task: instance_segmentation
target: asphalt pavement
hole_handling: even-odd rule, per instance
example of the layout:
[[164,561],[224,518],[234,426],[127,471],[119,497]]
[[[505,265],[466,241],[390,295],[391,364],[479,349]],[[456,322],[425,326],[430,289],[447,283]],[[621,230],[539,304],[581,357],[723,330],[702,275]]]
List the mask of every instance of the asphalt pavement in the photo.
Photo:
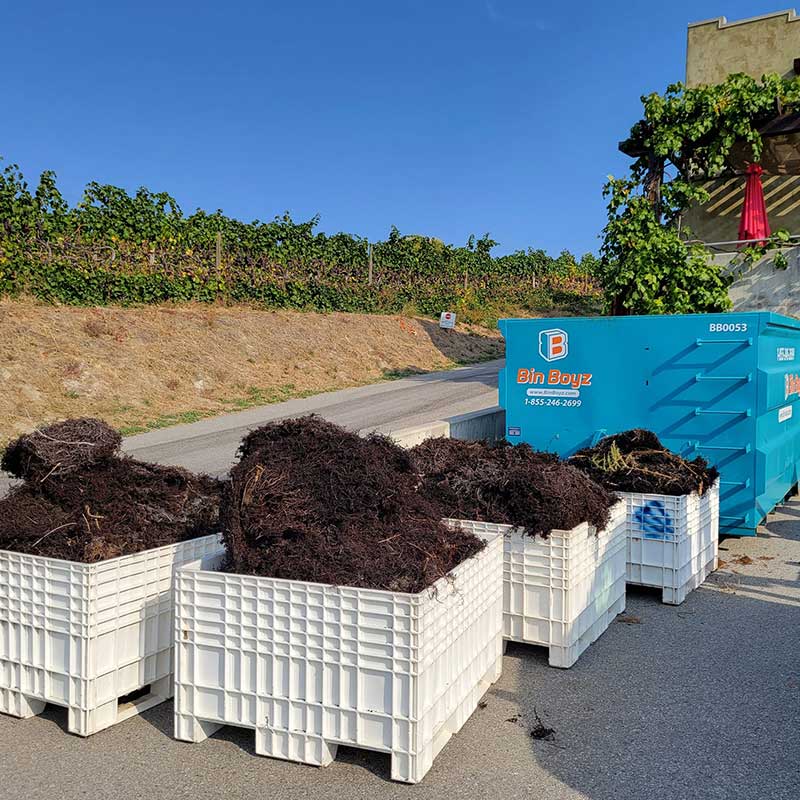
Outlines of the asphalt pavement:
[[446,417],[475,411],[497,404],[498,373],[504,361],[492,360],[478,365],[416,376],[297,399],[130,437],[125,440],[124,450],[140,459],[183,466],[192,470],[218,474],[226,473],[234,461],[239,442],[248,431],[270,421],[314,413],[353,430],[375,429],[388,432],[414,426]]

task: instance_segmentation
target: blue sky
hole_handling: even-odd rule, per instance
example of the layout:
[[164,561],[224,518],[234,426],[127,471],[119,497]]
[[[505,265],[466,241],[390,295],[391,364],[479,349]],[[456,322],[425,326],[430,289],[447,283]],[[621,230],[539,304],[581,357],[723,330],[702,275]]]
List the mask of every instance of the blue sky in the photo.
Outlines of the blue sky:
[[496,253],[535,245],[551,252],[596,250],[605,216],[601,190],[606,174],[624,172],[626,160],[615,148],[639,113],[639,96],[684,77],[687,22],[724,15],[733,20],[779,9],[774,3],[673,0],[669,3],[597,2],[544,3],[521,0],[305,0],[301,2],[189,2],[47,1],[34,3],[9,2],[0,16],[4,108],[0,117],[0,156],[19,164],[31,184],[46,167],[56,170],[64,196],[74,203],[89,180],[171,192],[186,212],[218,209],[245,220],[269,219],[287,209],[298,220],[320,213],[322,230],[383,238],[393,223],[404,233],[432,235],[458,245],[487,231],[502,244]]

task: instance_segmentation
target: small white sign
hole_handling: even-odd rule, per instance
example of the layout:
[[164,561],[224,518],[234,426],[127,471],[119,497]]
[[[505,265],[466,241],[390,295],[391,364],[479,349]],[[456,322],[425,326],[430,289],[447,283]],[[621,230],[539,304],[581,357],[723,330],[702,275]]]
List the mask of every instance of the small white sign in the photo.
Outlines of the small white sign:
[[445,329],[451,329],[455,327],[456,321],[456,314],[453,312],[445,311],[441,313],[439,327]]
[[791,361],[795,360],[795,347],[778,347],[776,355],[779,362]]
[[778,414],[778,418],[779,424],[791,418],[793,411],[793,406],[790,405],[780,408]]

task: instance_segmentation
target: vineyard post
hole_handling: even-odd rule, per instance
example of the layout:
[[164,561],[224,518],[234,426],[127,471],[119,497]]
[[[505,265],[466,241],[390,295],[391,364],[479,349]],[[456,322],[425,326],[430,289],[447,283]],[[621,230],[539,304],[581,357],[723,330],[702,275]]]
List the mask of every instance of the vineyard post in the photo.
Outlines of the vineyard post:
[[368,242],[368,285],[372,287],[373,281],[373,251],[372,244]]
[[215,259],[216,265],[216,269],[218,273],[221,269],[222,251],[222,234],[220,230],[216,234],[216,255]]

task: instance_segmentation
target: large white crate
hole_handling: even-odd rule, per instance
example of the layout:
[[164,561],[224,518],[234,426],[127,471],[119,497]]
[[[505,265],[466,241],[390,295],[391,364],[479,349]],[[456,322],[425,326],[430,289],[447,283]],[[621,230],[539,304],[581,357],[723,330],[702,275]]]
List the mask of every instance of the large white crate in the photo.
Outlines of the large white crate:
[[502,664],[502,539],[489,533],[486,548],[423,593],[409,594],[186,569],[176,573],[176,610],[175,738],[199,743],[224,724],[254,729],[256,754],[321,766],[331,763],[339,744],[391,753],[391,779],[412,783],[420,781],[450,736],[462,727],[491,683],[499,677]]
[[[86,737],[172,697],[173,617],[173,578],[175,567],[222,553],[221,536],[212,535],[100,562],[88,564],[0,550],[0,713],[26,718],[41,713],[48,702],[68,708],[68,731]],[[119,702],[119,698],[149,687],[149,693],[135,702]]]
[[627,583],[662,588],[662,602],[670,604],[681,604],[692,590],[704,582],[708,575],[716,569],[718,564],[719,510],[719,482],[717,482],[701,496],[695,493],[681,496],[631,493],[619,493],[626,505],[627,557]]
[[594,642],[625,607],[625,506],[621,501],[612,508],[610,521],[605,530],[598,532],[586,522],[568,531],[553,530],[547,538],[528,536],[514,526],[472,521],[447,520],[451,526],[459,525],[478,534],[496,533],[503,536],[504,544],[504,636],[508,640],[549,647],[549,665],[564,668],[571,667],[587,647]]

